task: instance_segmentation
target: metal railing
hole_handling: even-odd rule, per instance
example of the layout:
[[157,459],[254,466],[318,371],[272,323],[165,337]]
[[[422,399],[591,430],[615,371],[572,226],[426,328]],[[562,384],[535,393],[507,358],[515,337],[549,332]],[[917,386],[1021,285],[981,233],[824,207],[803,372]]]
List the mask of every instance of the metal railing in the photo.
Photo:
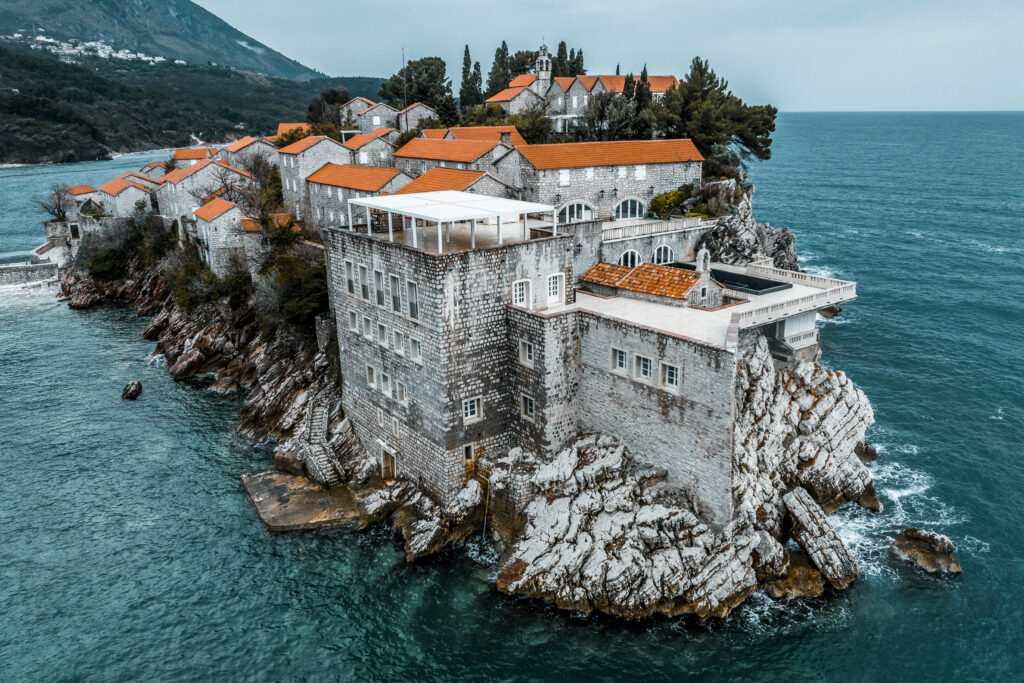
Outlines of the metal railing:
[[738,313],[740,328],[746,328],[762,325],[805,312],[822,308],[850,300],[856,297],[856,283],[845,283],[841,286],[835,287],[821,292],[778,303],[757,307]]
[[619,226],[604,229],[602,233],[602,241],[639,237],[649,235],[707,228],[716,224],[716,220],[707,220],[695,216],[678,219],[658,220]]
[[830,289],[846,285],[853,284],[848,281],[800,272],[781,269],[768,265],[764,265],[759,261],[748,264],[747,271],[752,274],[761,274],[773,279],[777,279],[806,285],[823,289]]

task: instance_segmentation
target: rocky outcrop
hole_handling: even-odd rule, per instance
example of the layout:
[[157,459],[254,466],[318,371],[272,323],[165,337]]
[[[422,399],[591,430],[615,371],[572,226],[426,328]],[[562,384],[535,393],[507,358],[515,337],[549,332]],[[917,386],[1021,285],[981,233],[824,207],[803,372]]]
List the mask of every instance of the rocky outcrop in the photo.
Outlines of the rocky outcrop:
[[122,399],[133,400],[137,398],[142,393],[142,384],[138,381],[130,381],[123,389],[121,397]]
[[803,488],[799,487],[784,495],[784,502],[791,516],[792,524],[791,535],[806,553],[809,559],[834,588],[845,589],[858,575],[859,570],[851,554],[830,523],[824,511]]
[[795,271],[800,270],[795,248],[795,236],[789,228],[775,228],[766,223],[757,223],[753,218],[752,201],[754,188],[750,187],[735,206],[735,212],[719,218],[716,227],[704,235],[698,243],[697,248],[708,248],[712,261],[740,265],[764,258],[771,259],[775,267]]
[[892,548],[892,553],[898,558],[905,561],[912,561],[929,573],[948,574],[962,574],[962,569],[960,563],[952,554],[956,549],[951,540],[944,535],[915,528],[908,528],[900,534],[894,542]]

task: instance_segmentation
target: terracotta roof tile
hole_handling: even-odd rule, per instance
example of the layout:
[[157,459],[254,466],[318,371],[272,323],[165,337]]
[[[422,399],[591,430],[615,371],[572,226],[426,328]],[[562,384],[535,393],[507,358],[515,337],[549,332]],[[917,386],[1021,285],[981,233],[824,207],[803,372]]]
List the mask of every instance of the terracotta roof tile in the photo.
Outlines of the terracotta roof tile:
[[343,145],[350,150],[357,150],[371,141],[395,131],[394,128],[381,127],[374,130],[370,133],[362,134],[358,134],[350,138]]
[[574,81],[576,77],[554,77],[553,82],[559,85],[559,86],[563,91],[567,91]]
[[246,136],[224,148],[227,151],[233,153],[237,152],[258,141],[258,139],[250,136]]
[[213,220],[219,216],[236,207],[236,205],[232,202],[219,198],[215,198],[193,211],[194,215],[203,220],[208,222]]
[[351,103],[357,101],[361,101],[371,106],[377,105],[377,103],[364,97],[358,96],[360,97],[355,97],[346,102],[342,107],[346,106]]
[[443,129],[425,129],[421,131],[424,138],[431,139],[443,139],[446,134],[448,129],[441,128]]
[[421,106],[431,111],[436,113],[436,110],[420,102],[416,102],[408,106],[398,112],[400,114],[404,113],[418,106]]
[[[243,228],[246,232],[262,232],[262,227],[258,220],[249,218],[244,218],[240,221]],[[278,227],[282,227],[288,224],[292,219],[290,215],[286,213],[271,213],[268,218]],[[301,232],[301,226],[294,224],[292,230],[293,232],[297,233]]]
[[325,136],[308,136],[277,150],[279,154],[298,154],[325,140],[331,140],[340,146],[342,144]]
[[212,162],[226,169],[233,171],[242,175],[249,178],[253,177],[250,173],[232,166],[222,159],[219,159]]
[[382,103],[376,103],[364,110],[359,112],[358,116],[362,116],[370,112],[379,107],[384,107],[390,109],[394,112],[396,110],[385,103],[381,102]]
[[614,264],[598,263],[581,276],[580,281],[629,291],[682,300],[690,290],[699,282],[700,278],[694,271],[670,266],[643,263],[634,268]]
[[529,89],[526,87],[509,87],[499,92],[486,100],[487,103],[508,102]]
[[309,131],[311,125],[307,123],[278,123],[277,136],[280,136],[288,132],[297,128],[302,130],[304,132]]
[[444,139],[414,138],[401,148],[395,151],[394,156],[399,157],[413,158],[459,162],[472,162],[484,155],[500,143],[492,140],[454,140]]
[[509,87],[528,87],[537,80],[537,73],[530,73],[528,74],[523,74],[515,77],[508,83]]
[[578,75],[576,78],[576,80],[580,81],[588,91],[592,90],[598,79],[598,76]]
[[391,167],[383,167],[347,164],[341,165],[329,162],[308,177],[306,181],[327,185],[363,191],[375,192],[379,190],[400,173],[399,169]]
[[508,133],[510,138],[510,143],[514,146],[525,145],[526,141],[522,137],[515,126],[479,126],[477,127],[453,127],[448,129],[457,140],[487,140],[501,142],[501,133]]
[[[648,76],[648,83],[650,84],[652,93],[663,93],[670,87],[678,85],[677,79],[673,76]],[[623,92],[626,76],[622,75],[602,75],[598,77],[602,82],[607,90],[611,92],[619,93]],[[639,82],[641,77],[634,75],[634,82]]]
[[164,162],[158,161],[154,161],[146,164],[143,168],[148,169],[149,169],[164,165]]
[[486,174],[482,171],[462,170],[436,167],[424,173],[394,193],[395,194],[405,194],[448,190],[463,191]]
[[134,179],[135,173],[125,173],[106,183],[100,186],[99,190],[111,196],[116,196],[129,187],[133,186],[150,194],[154,186],[149,186]]
[[180,148],[174,150],[172,157],[175,160],[199,160],[208,158],[218,151],[216,148]]
[[76,186],[66,187],[65,190],[68,194],[70,194],[74,196],[96,192],[96,189],[90,186],[86,185],[78,185]]
[[642,140],[526,145],[517,148],[536,169],[546,169],[643,164],[674,163],[704,160],[690,139],[673,139],[669,140]]

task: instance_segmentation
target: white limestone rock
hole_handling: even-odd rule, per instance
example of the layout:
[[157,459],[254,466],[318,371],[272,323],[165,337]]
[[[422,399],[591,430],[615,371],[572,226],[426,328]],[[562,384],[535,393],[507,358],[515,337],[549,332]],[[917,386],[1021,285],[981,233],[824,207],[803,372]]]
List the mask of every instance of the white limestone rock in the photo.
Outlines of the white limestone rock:
[[834,588],[845,589],[858,575],[859,571],[856,563],[847,547],[828,520],[826,514],[805,489],[798,487],[784,496],[785,505],[792,516],[792,535],[814,565]]

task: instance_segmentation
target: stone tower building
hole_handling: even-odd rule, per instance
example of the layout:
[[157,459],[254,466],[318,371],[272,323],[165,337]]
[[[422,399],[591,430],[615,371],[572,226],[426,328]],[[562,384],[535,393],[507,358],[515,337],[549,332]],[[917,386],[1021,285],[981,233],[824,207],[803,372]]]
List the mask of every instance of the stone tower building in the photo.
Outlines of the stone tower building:
[[535,65],[535,70],[537,78],[530,84],[530,89],[542,97],[545,97],[551,82],[552,72],[552,63],[550,54],[548,53],[546,45],[541,45],[539,49],[538,56]]

